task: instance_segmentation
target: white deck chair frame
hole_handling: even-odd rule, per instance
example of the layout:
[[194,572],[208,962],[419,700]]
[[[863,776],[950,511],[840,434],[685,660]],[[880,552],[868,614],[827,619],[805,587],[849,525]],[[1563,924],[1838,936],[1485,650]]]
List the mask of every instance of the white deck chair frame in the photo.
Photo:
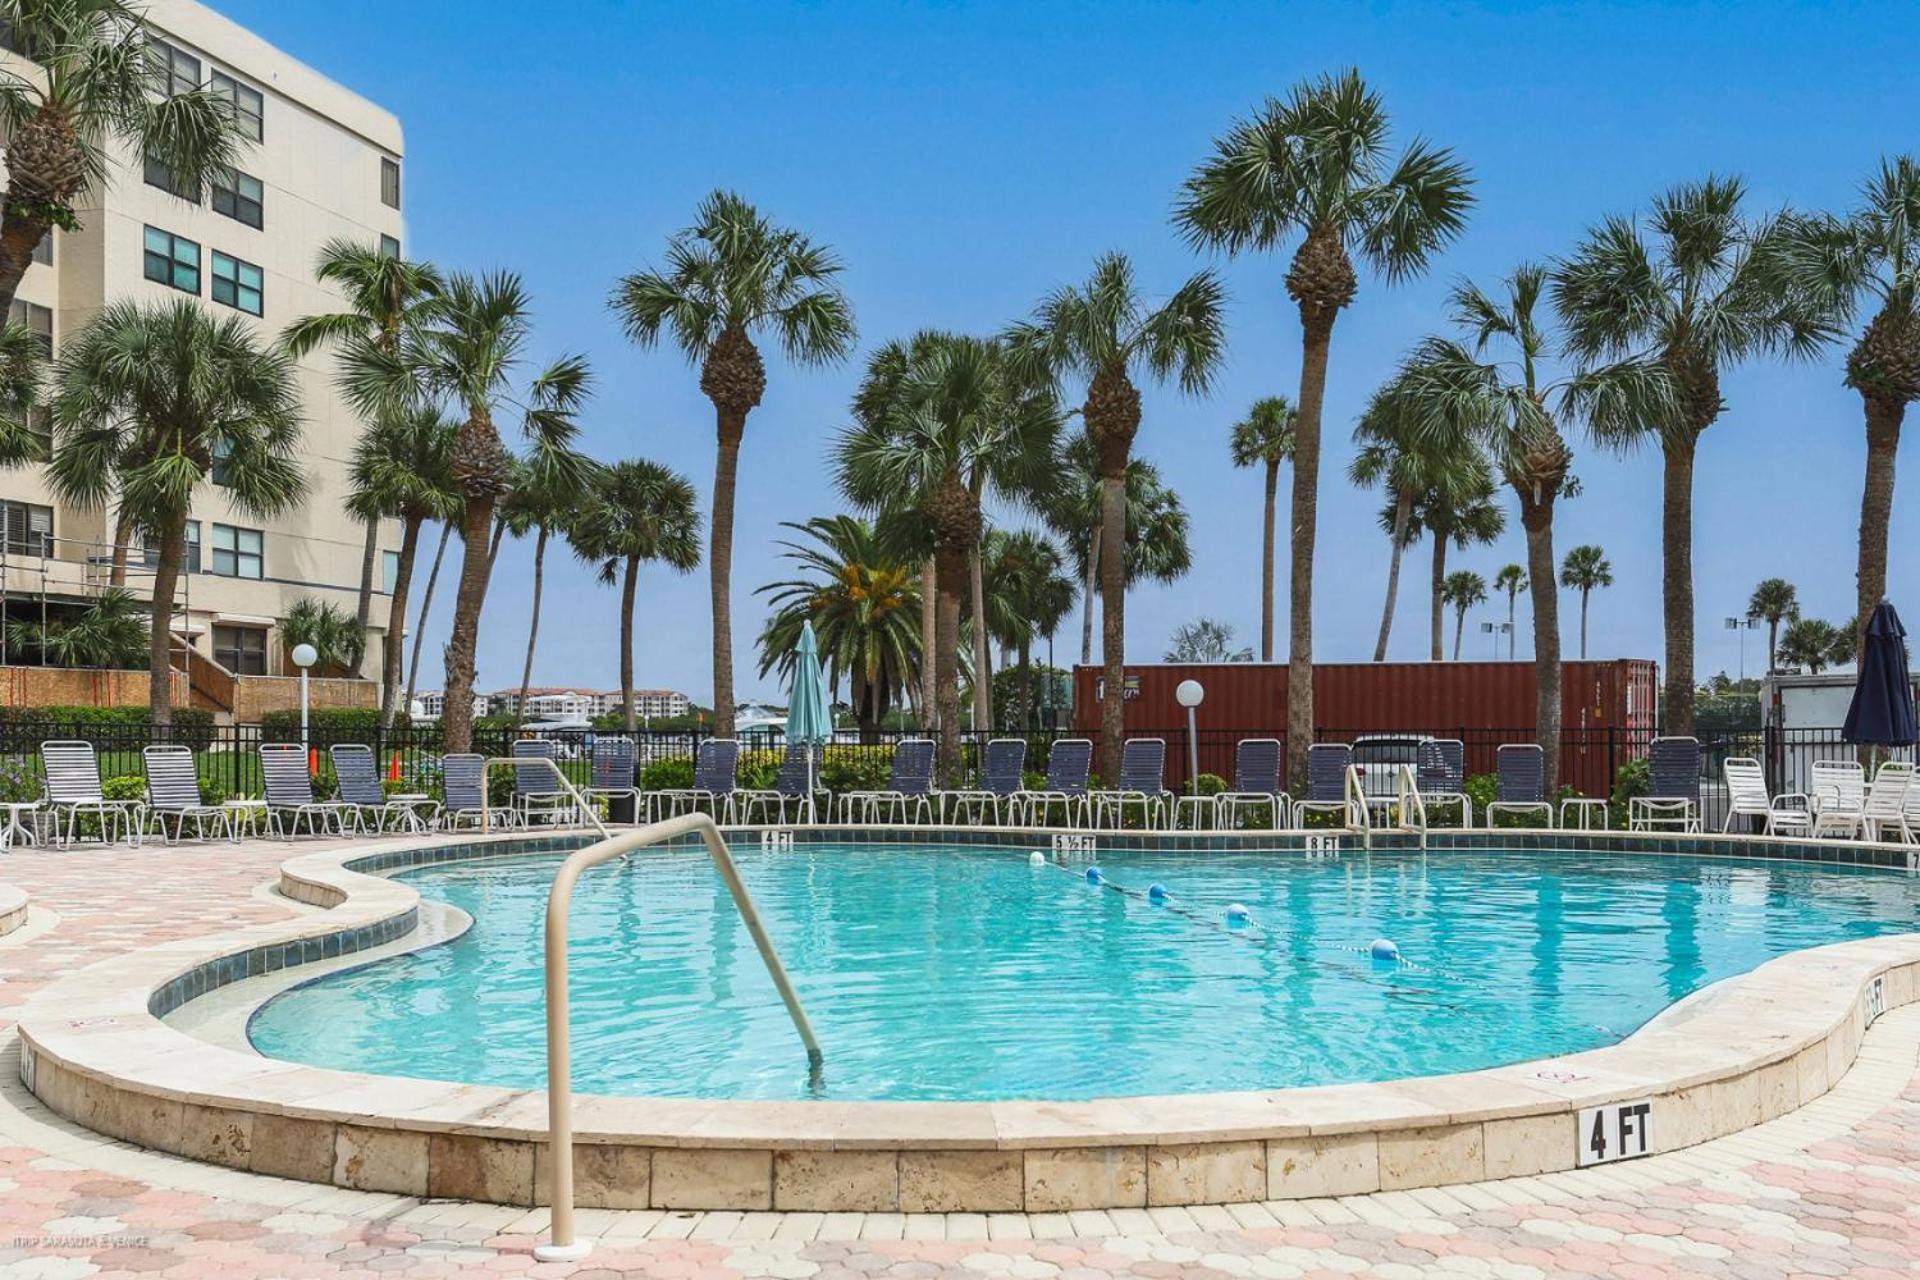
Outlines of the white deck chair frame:
[[1722,833],[1730,832],[1737,818],[1760,818],[1763,823],[1763,834],[1772,835],[1783,831],[1806,835],[1812,828],[1811,801],[1804,793],[1784,793],[1777,797],[1769,794],[1763,766],[1756,757],[1730,757],[1724,762],[1723,771],[1728,793],[1729,807],[1721,828]]

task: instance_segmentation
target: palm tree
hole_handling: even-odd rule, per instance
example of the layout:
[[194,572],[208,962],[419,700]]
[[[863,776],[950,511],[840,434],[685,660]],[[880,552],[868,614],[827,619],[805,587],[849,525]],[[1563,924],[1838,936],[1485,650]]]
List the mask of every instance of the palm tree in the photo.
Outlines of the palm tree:
[[1829,216],[1788,219],[1774,259],[1785,287],[1805,298],[1807,307],[1844,325],[1854,322],[1864,304],[1877,307],[1848,354],[1845,382],[1862,396],[1866,426],[1867,456],[1858,541],[1856,631],[1861,631],[1885,591],[1888,537],[1892,506],[1895,460],[1906,407],[1920,398],[1920,162],[1905,154],[1881,161],[1878,171],[1862,184],[1860,205],[1843,219]]
[[143,156],[149,169],[166,173],[166,189],[196,203],[206,184],[232,166],[248,136],[229,102],[202,85],[178,90],[161,60],[141,10],[125,0],[3,0],[0,10],[9,48],[37,66],[31,71],[0,70],[0,128],[7,136],[5,155],[7,182],[0,220],[0,315],[7,315],[36,247],[54,226],[72,232],[80,229],[79,212],[103,186],[115,151]]
[[691,482],[666,466],[644,459],[634,459],[594,468],[586,494],[580,502],[570,526],[573,547],[583,559],[600,561],[599,578],[604,585],[621,584],[620,627],[620,672],[623,727],[630,733],[636,729],[634,654],[634,614],[639,569],[643,563],[660,563],[685,574],[698,566],[700,555],[697,498]]
[[220,451],[223,495],[236,511],[265,520],[291,510],[303,497],[305,480],[297,459],[302,417],[294,368],[287,354],[259,346],[250,323],[237,316],[219,320],[190,300],[158,305],[113,302],[66,346],[58,363],[52,417],[58,445],[48,472],[49,485],[62,502],[99,511],[117,487],[121,501],[139,512],[157,536],[159,552],[153,583],[149,659],[151,720],[157,726],[171,726],[170,677],[174,599],[185,551],[185,528],[194,492],[211,471],[216,450]]
[[[1133,379],[1136,370],[1162,382],[1174,380],[1185,394],[1203,394],[1224,356],[1223,287],[1211,271],[1194,274],[1157,309],[1138,290],[1130,260],[1111,251],[1098,258],[1085,285],[1058,288],[1040,304],[1033,319],[1011,327],[1008,340],[1024,365],[1055,378],[1071,372],[1087,383],[1081,421],[1097,455],[1102,483],[1102,545],[1098,567],[1102,608],[1102,654],[1106,690],[1119,690],[1124,684],[1124,620],[1127,468],[1141,419],[1140,396]],[[1101,774],[1117,778],[1124,737],[1124,699],[1112,695],[1102,700]]]
[[1076,585],[1065,573],[1065,560],[1052,541],[1034,530],[1005,531],[990,531],[982,554],[988,585],[989,612],[998,640],[1017,651],[1018,684],[1013,725],[1022,732],[1032,727],[1034,707],[1031,652],[1035,639],[1052,635],[1073,607]]
[[336,674],[353,671],[358,667],[363,655],[365,639],[354,618],[330,602],[305,596],[290,607],[280,626],[282,642],[290,649],[302,644],[312,645],[317,655],[315,665],[322,673]]
[[1444,598],[1449,543],[1463,550],[1475,545],[1492,545],[1505,531],[1505,515],[1493,501],[1494,484],[1487,461],[1474,445],[1460,455],[1459,465],[1440,476],[1416,497],[1409,525],[1409,539],[1425,534],[1431,538],[1430,598],[1430,661],[1442,661]]
[[112,586],[78,612],[70,621],[54,619],[41,624],[16,620],[5,628],[8,645],[15,652],[38,652],[42,663],[63,667],[135,669],[147,658],[150,642],[150,628],[147,610],[130,591]]
[[1288,748],[1292,790],[1303,789],[1307,751],[1315,732],[1312,686],[1312,587],[1322,415],[1331,335],[1336,318],[1356,294],[1355,253],[1391,284],[1418,275],[1435,252],[1459,234],[1472,203],[1470,175],[1451,153],[1416,140],[1389,166],[1386,154],[1389,119],[1380,98],[1353,70],[1295,86],[1285,101],[1269,99],[1259,113],[1234,125],[1185,184],[1174,220],[1193,244],[1229,252],[1276,251],[1298,238],[1284,285],[1300,311],[1303,346],[1292,477]]
[[[438,270],[429,264],[412,262],[344,237],[332,238],[322,246],[315,268],[315,279],[341,291],[346,310],[307,316],[291,324],[281,336],[290,353],[301,358],[325,344],[338,344],[345,350],[357,344],[369,344],[382,358],[391,359],[398,353],[402,330],[422,324],[443,284]],[[356,617],[363,631],[369,626],[374,575],[377,566],[380,511],[374,504],[352,512],[366,524]]]
[[1768,628],[1767,652],[1768,656],[1768,672],[1772,671],[1778,647],[1779,630],[1782,622],[1798,621],[1800,614],[1796,588],[1785,579],[1774,577],[1759,582],[1751,595],[1746,614],[1748,620],[1765,620]]
[[512,725],[516,733],[524,718],[541,615],[544,583],[544,555],[551,537],[556,531],[568,536],[586,495],[595,483],[595,464],[565,446],[550,449],[536,446],[525,459],[516,460],[513,485],[499,504],[495,522],[516,538],[533,532],[535,540],[528,636],[519,695]]
[[611,300],[631,341],[650,349],[665,333],[700,370],[700,389],[715,406],[718,440],[708,553],[713,631],[714,733],[729,737],[734,731],[733,664],[730,589],[737,461],[748,414],[760,403],[766,384],[765,368],[753,335],[772,332],[786,358],[808,366],[837,362],[851,352],[856,336],[851,306],[837,285],[841,265],[832,252],[796,231],[778,227],[737,194],[716,190],[700,203],[694,223],[669,240],[664,271],[649,269],[621,278]]
[[1515,568],[1529,588],[1533,614],[1536,741],[1543,749],[1548,787],[1556,785],[1563,697],[1553,526],[1557,501],[1578,493],[1578,482],[1571,472],[1572,452],[1559,426],[1562,418],[1579,418],[1598,439],[1613,440],[1627,436],[1647,422],[1672,416],[1672,383],[1660,362],[1626,356],[1553,379],[1543,367],[1550,354],[1549,336],[1537,316],[1549,274],[1541,265],[1522,263],[1491,294],[1465,281],[1449,290],[1451,318],[1465,340],[1433,336],[1417,344],[1398,380],[1419,432],[1438,444],[1466,434],[1482,442],[1516,500],[1527,544],[1527,563]]
[[1276,555],[1275,522],[1279,466],[1293,456],[1295,410],[1283,395],[1257,399],[1244,419],[1232,427],[1231,454],[1234,467],[1264,466],[1261,662],[1272,662],[1274,646],[1274,586]]
[[1740,211],[1745,188],[1738,179],[1711,177],[1672,188],[1656,200],[1644,227],[1633,217],[1612,216],[1593,229],[1553,274],[1553,293],[1570,353],[1584,363],[1622,359],[1663,365],[1671,382],[1672,411],[1641,418],[1626,413],[1596,424],[1595,435],[1618,446],[1657,440],[1663,455],[1663,601],[1666,670],[1665,730],[1680,736],[1694,732],[1694,601],[1691,558],[1693,472],[1699,436],[1722,414],[1721,373],[1763,351],[1809,356],[1832,334],[1831,324],[1783,288],[1768,266],[1780,227],[1777,221],[1748,222]]
[[1487,598],[1487,584],[1480,574],[1470,571],[1457,571],[1447,575],[1442,592],[1443,600],[1454,608],[1456,615],[1452,657],[1455,662],[1460,660],[1466,611],[1472,607],[1485,602]]
[[[409,660],[406,687],[402,703],[410,714],[418,679],[418,675],[426,624],[449,537],[455,527],[456,518],[443,519],[422,598],[414,633],[415,639]],[[386,719],[391,723],[391,712]]]
[[522,363],[531,332],[528,298],[519,278],[509,272],[477,277],[463,273],[449,277],[432,309],[429,323],[401,333],[397,354],[388,356],[370,343],[351,348],[343,381],[350,404],[374,421],[426,403],[445,406],[457,420],[450,469],[461,503],[461,529],[464,545],[451,635],[446,647],[446,704],[441,724],[446,750],[467,751],[471,744],[471,709],[478,627],[491,571],[490,535],[496,510],[514,482],[515,466],[495,421],[503,412],[519,409],[522,433],[537,450],[564,451],[577,433],[573,416],[586,397],[589,375],[584,359],[569,356],[557,360],[530,381],[523,405],[512,399],[511,379]]
[[[355,447],[350,473],[349,511],[362,520],[394,518],[401,522],[402,535],[390,597],[382,669],[382,729],[390,728],[400,708],[402,647],[406,633],[406,613],[422,528],[428,520],[452,521],[460,506],[451,475],[451,459],[455,428],[431,405],[382,421],[363,433]],[[423,632],[417,629],[414,648],[416,659]],[[423,599],[421,628],[426,617]],[[440,558],[435,554],[435,577]]]
[[1562,586],[1580,592],[1580,656],[1583,661],[1587,658],[1588,614],[1589,598],[1593,590],[1612,586],[1614,581],[1610,563],[1605,556],[1602,548],[1593,544],[1582,544],[1570,549],[1561,565],[1559,579]]
[[1855,659],[1855,639],[1852,627],[1845,625],[1837,626],[1820,619],[1796,618],[1787,628],[1781,640],[1778,656],[1782,667],[1804,667],[1808,674],[1817,675],[1828,666],[1842,665]]
[[880,517],[886,541],[919,557],[931,550],[936,565],[937,623],[934,654],[940,772],[949,783],[957,780],[960,766],[959,679],[961,591],[982,536],[981,494],[988,485],[1014,499],[1031,493],[1052,472],[1059,413],[1049,389],[1028,380],[1001,341],[923,331],[908,342],[892,342],[875,353],[854,400],[855,424],[841,433],[835,447],[838,481],[849,502]]
[[913,563],[887,553],[869,520],[845,514],[781,524],[806,541],[782,540],[782,557],[794,563],[800,576],[764,584],[755,593],[766,596],[771,610],[760,637],[760,677],[776,672],[789,682],[802,627],[811,620],[828,671],[830,687],[837,691],[842,672],[849,678],[850,699],[859,728],[867,735],[878,731],[890,706],[901,694],[916,698],[915,685],[923,658],[917,619],[921,594]]
[[[1081,665],[1092,665],[1093,610],[1101,545],[1104,539],[1102,524],[1103,489],[1096,448],[1083,432],[1072,437],[1061,451],[1057,471],[1040,498],[1042,518],[1067,547],[1082,589]],[[1163,483],[1158,468],[1136,457],[1129,462],[1126,481],[1127,519],[1126,575],[1129,588],[1143,581],[1174,583],[1188,572],[1192,564],[1188,516],[1177,495]]]
[[1509,641],[1509,660],[1513,660],[1515,648],[1515,623],[1517,595],[1528,587],[1528,577],[1524,567],[1516,563],[1508,563],[1496,573],[1493,582],[1494,589],[1502,592],[1506,595],[1508,603],[1507,625]]
[[1251,662],[1254,655],[1249,647],[1234,648],[1235,630],[1230,624],[1208,617],[1201,617],[1194,622],[1177,627],[1172,635],[1170,647],[1162,659],[1170,663],[1213,664]]
[[23,324],[9,322],[0,325],[0,468],[48,461],[42,442],[33,432],[30,422],[33,410],[42,407],[47,394],[46,383],[48,360],[40,339]]

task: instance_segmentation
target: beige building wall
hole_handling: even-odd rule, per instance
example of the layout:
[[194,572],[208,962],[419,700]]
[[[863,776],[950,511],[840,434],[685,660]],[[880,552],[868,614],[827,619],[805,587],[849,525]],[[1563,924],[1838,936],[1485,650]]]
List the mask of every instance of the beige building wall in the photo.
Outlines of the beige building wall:
[[[146,228],[153,227],[195,243],[200,249],[199,303],[222,317],[241,316],[269,342],[297,317],[341,308],[338,293],[313,281],[313,268],[323,243],[342,235],[374,247],[384,235],[405,245],[402,212],[382,201],[382,158],[401,163],[401,196],[406,196],[403,139],[397,119],[193,0],[151,0],[147,17],[163,39],[199,60],[201,84],[216,70],[263,93],[262,141],[248,147],[238,167],[262,182],[262,229],[215,211],[209,191],[193,204],[144,181],[142,157],[125,148],[115,158],[110,180],[81,211],[78,233],[55,232],[54,263],[30,267],[17,297],[53,309],[56,350],[112,300],[167,303],[193,295],[144,277]],[[333,387],[334,356],[324,350],[301,362],[300,380],[305,416],[302,451],[309,492],[298,510],[270,520],[257,521],[235,511],[219,486],[204,483],[192,507],[200,538],[200,571],[183,579],[179,627],[203,654],[213,657],[212,630],[217,625],[267,629],[267,672],[289,670],[275,624],[302,597],[314,596],[352,612],[356,605],[365,533],[344,511],[351,453],[362,426]],[[10,548],[0,578],[10,599],[44,590],[68,600],[94,594],[105,580],[113,515],[53,504],[41,465],[0,472],[0,498],[54,507],[55,554],[52,564]],[[212,299],[214,252],[262,268],[262,315],[257,319]],[[263,577],[258,580],[214,574],[215,524],[262,531]],[[382,559],[377,575],[364,674],[377,674],[388,608]],[[389,520],[381,531],[382,552],[398,549],[399,527]],[[127,585],[140,592],[147,582],[137,571]]]

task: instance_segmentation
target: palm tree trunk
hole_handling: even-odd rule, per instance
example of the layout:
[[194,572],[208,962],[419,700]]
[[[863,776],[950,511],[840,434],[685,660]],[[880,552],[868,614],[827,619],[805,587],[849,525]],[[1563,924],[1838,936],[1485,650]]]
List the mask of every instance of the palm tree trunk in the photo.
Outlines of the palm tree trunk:
[[1590,596],[1590,588],[1581,588],[1580,638],[1580,654],[1582,661],[1586,661],[1588,654],[1588,608]]
[[1514,660],[1517,633],[1515,626],[1517,592],[1510,587],[1509,592],[1509,616],[1507,620],[1508,626],[1509,648],[1509,661]]
[[1895,478],[1895,461],[1905,406],[1900,400],[1864,395],[1867,436],[1867,455],[1858,540],[1856,655],[1863,640],[1866,622],[1885,593],[1888,539]]
[[990,732],[994,727],[991,685],[990,641],[985,610],[984,571],[980,549],[976,546],[969,559],[975,677],[974,684],[974,728]]
[[1780,619],[1776,617],[1768,617],[1767,674],[1771,674],[1774,668],[1777,649],[1777,636]]
[[1274,587],[1276,563],[1276,525],[1277,487],[1279,464],[1277,460],[1267,462],[1264,493],[1261,661],[1269,663],[1273,661],[1274,641]]
[[0,317],[8,314],[20,283],[32,259],[33,252],[52,225],[47,219],[18,212],[11,201],[5,201],[6,211],[0,222]]
[[371,621],[372,599],[374,578],[379,557],[378,539],[380,522],[377,518],[367,522],[363,551],[363,560],[357,602],[356,619],[363,635]]
[[1017,695],[1018,711],[1017,731],[1024,734],[1031,728],[1033,704],[1032,691],[1032,675],[1030,657],[1030,637],[1023,631],[1018,644],[1018,691]]
[[425,625],[452,528],[451,521],[442,522],[435,555],[432,561],[419,612],[409,666],[405,698],[406,704],[410,710],[416,692],[422,644],[425,636]]
[[708,562],[710,575],[714,715],[712,732],[719,737],[733,737],[735,716],[730,592],[733,531],[738,459],[746,412],[718,409],[718,444],[712,504]]
[[1447,555],[1447,536],[1437,532],[1432,534],[1430,622],[1430,660],[1435,662],[1443,660],[1444,611],[1445,603],[1443,594]]
[[404,519],[394,586],[390,601],[382,676],[382,731],[390,730],[397,715],[400,686],[402,649],[405,638],[406,608],[422,523],[421,516],[409,516]]
[[1452,660],[1458,662],[1460,658],[1464,626],[1464,617],[1468,607],[1462,603],[1456,609],[1456,624],[1454,632],[1452,651]]
[[538,527],[533,570],[529,633],[523,668],[523,675],[513,721],[513,728],[516,734],[526,717],[526,708],[542,604],[544,553],[549,537],[549,528],[543,524]]
[[1099,573],[1102,611],[1102,655],[1104,671],[1104,693],[1101,710],[1100,771],[1108,786],[1117,786],[1125,731],[1125,673],[1124,644],[1126,491],[1125,469],[1103,475],[1101,483],[1103,546]]
[[1533,503],[1530,491],[1516,486],[1526,538],[1528,574],[1534,641],[1534,663],[1536,690],[1535,739],[1543,753],[1546,795],[1551,799],[1559,784],[1563,700],[1557,586],[1553,542],[1553,498]]
[[184,552],[186,512],[167,517],[154,577],[151,603],[149,661],[150,683],[150,720],[156,731],[170,728],[172,716],[171,691],[171,649],[174,597]]
[[630,734],[637,730],[637,718],[634,694],[634,612],[640,556],[627,556],[623,579],[620,620],[620,650],[619,673],[622,695],[622,721],[624,730]]
[[1290,546],[1291,554],[1287,752],[1289,788],[1294,794],[1305,794],[1307,754],[1315,735],[1312,635],[1312,592],[1317,529],[1317,487],[1321,441],[1322,415],[1334,311],[1309,316],[1302,303],[1303,353],[1298,411],[1296,416],[1292,480]]
[[503,514],[495,518],[492,524],[488,543],[487,566],[489,575],[497,559],[497,555],[507,531],[507,522]]
[[1094,606],[1097,587],[1100,552],[1104,540],[1102,523],[1097,523],[1090,536],[1088,555],[1083,581],[1083,604],[1081,626],[1081,666],[1092,665],[1092,645]]
[[1410,521],[1412,500],[1411,493],[1403,491],[1396,496],[1395,522],[1391,538],[1390,565],[1382,616],[1373,657],[1374,662],[1385,662],[1391,630],[1397,605],[1397,595],[1407,528]]
[[923,731],[931,731],[939,722],[936,667],[938,591],[937,568],[934,557],[927,557],[922,568],[921,596],[921,664],[920,723]]
[[1671,736],[1691,736],[1694,731],[1694,596],[1691,566],[1692,486],[1697,436],[1691,433],[1666,445],[1663,473],[1663,595],[1666,665],[1664,732]]
[[466,498],[463,512],[464,545],[451,634],[445,654],[445,701],[442,720],[444,750],[465,753],[472,746],[472,700],[479,619],[487,589],[492,560],[487,545],[497,499],[491,492]]
[[943,785],[949,788],[957,787],[961,780],[960,705],[958,658],[961,605],[961,584],[966,576],[966,559],[964,553],[943,550],[936,554],[937,609],[935,640],[933,651],[939,770]]
[[112,552],[109,584],[114,587],[124,587],[127,576],[130,544],[134,521],[134,511],[123,502],[117,513]]

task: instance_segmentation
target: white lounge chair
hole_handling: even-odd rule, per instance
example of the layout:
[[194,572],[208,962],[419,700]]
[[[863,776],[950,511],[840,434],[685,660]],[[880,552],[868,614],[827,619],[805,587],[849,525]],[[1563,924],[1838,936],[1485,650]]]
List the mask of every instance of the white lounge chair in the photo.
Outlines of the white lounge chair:
[[1915,835],[1906,818],[1907,796],[1914,783],[1915,765],[1905,762],[1889,762],[1879,765],[1869,786],[1863,811],[1863,828],[1866,838],[1873,841],[1890,840],[1896,835],[1902,843],[1912,843]]
[[1769,795],[1762,763],[1753,757],[1729,757],[1723,766],[1729,801],[1729,808],[1721,829],[1723,833],[1731,831],[1736,818],[1758,818],[1763,821],[1763,834],[1791,833],[1805,835],[1812,830],[1813,818],[1811,799],[1805,793],[1784,793],[1778,796]]
[[1809,792],[1813,813],[1811,836],[1818,838],[1857,838],[1863,829],[1866,798],[1866,781],[1864,768],[1856,761],[1817,761],[1811,766]]

